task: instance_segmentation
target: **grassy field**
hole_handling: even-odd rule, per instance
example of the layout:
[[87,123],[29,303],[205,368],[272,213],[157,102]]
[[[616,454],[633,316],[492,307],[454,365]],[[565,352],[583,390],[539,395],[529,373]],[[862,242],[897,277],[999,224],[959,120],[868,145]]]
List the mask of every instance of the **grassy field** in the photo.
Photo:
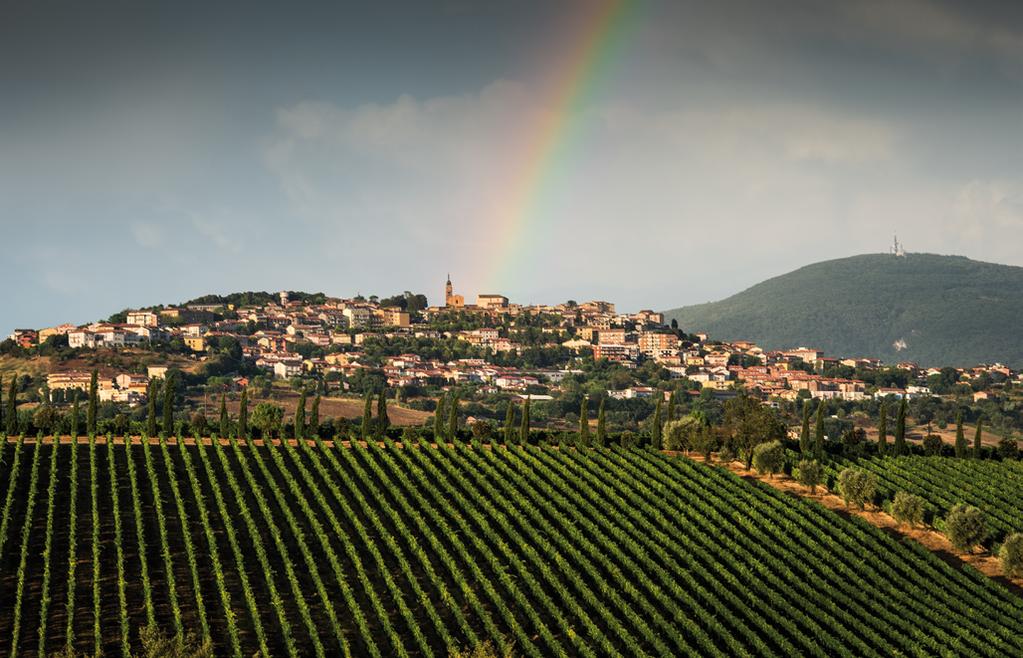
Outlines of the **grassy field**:
[[95,444],[11,443],[1,445],[0,654],[36,656],[70,645],[81,651],[125,655],[139,647],[139,628],[155,624],[170,633],[186,628],[211,639],[218,655],[279,655],[438,656],[488,640],[521,656],[581,655],[744,656],[1020,655],[1023,651],[1023,599],[970,569],[955,569],[915,544],[901,542],[868,524],[687,459],[640,450],[561,450],[543,447],[332,447],[325,444],[280,445],[155,443],[108,446],[102,438]]

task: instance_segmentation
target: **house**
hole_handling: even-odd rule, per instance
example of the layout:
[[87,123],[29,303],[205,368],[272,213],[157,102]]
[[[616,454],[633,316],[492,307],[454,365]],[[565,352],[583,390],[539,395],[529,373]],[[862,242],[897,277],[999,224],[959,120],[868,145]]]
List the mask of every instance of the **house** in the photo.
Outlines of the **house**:
[[159,317],[156,313],[149,311],[129,311],[126,317],[127,324],[149,327],[157,327],[159,323]]
[[303,360],[300,358],[284,358],[276,361],[273,365],[272,369],[275,377],[280,378],[289,378],[301,376],[303,372]]
[[168,366],[162,365],[155,366],[147,366],[147,374],[150,379],[161,378],[166,378],[166,374],[168,370]]
[[39,341],[39,335],[37,331],[32,329],[16,329],[8,338],[23,348],[29,348],[34,346]]
[[477,299],[476,306],[483,310],[502,309],[507,308],[509,304],[509,299],[503,295],[495,294],[478,294]]
[[191,350],[195,352],[202,352],[206,351],[206,340],[204,336],[185,335],[184,338],[185,345]]

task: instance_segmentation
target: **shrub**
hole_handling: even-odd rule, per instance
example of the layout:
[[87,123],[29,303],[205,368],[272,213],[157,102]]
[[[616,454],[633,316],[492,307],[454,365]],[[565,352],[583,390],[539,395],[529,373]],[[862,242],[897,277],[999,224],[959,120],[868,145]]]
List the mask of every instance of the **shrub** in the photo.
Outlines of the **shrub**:
[[801,460],[798,465],[797,479],[800,484],[809,488],[811,493],[815,495],[817,487],[821,484],[823,475],[823,470],[819,462],[815,460]]
[[896,494],[892,503],[892,515],[898,522],[907,524],[912,527],[921,524],[923,521],[925,509],[925,502],[922,497],[903,491],[896,492]]
[[998,455],[1003,459],[1017,459],[1019,452],[1018,444],[1015,438],[1007,437],[1000,440],[997,449]]
[[1023,533],[1013,533],[1008,536],[1003,543],[999,551],[999,557],[1005,574],[1009,576],[1023,576]]
[[753,464],[757,471],[763,474],[773,475],[782,469],[784,462],[784,448],[780,441],[775,440],[759,444],[753,450]]
[[944,523],[946,536],[957,550],[964,552],[970,551],[985,539],[988,533],[983,512],[978,508],[959,503],[949,511]]
[[636,448],[640,443],[638,435],[631,431],[626,430],[622,432],[620,436],[621,444],[623,448]]
[[873,500],[877,486],[877,475],[853,468],[847,468],[839,473],[838,480],[839,491],[846,505],[853,504],[863,510],[866,504]]
[[669,421],[664,426],[662,431],[663,447],[668,450],[678,451],[683,450],[689,450],[692,446],[694,436],[699,430],[699,422],[695,417],[687,416],[681,419]]
[[929,456],[936,456],[941,454],[943,446],[943,442],[940,436],[935,434],[929,434],[923,438],[922,444],[924,453]]

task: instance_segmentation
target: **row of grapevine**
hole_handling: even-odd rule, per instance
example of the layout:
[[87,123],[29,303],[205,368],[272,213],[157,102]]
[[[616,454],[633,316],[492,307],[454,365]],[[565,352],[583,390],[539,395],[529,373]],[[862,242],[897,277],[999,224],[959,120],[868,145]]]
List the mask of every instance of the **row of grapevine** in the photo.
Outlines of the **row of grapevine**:
[[[0,446],[0,584],[0,628],[8,655],[44,656],[61,649],[130,656],[142,650],[142,627],[152,625],[173,636],[193,631],[219,655],[441,656],[486,642],[520,656],[752,656],[1023,655],[1023,598],[969,568],[955,569],[919,545],[885,534],[857,517],[849,518],[720,469],[642,449],[598,449],[377,442],[337,448],[322,441],[142,439],[141,445],[89,438],[88,450],[19,438]],[[925,487],[970,476],[972,469],[945,461],[894,472]],[[1022,470],[998,472],[969,490],[992,505],[999,499],[993,486],[1014,487],[1023,477]],[[89,575],[91,597],[77,587]]]
[[1019,502],[1023,494],[1023,469],[1018,462],[962,459],[939,457],[909,456],[905,457],[879,457],[841,462],[829,467],[828,472],[833,478],[841,468],[852,466],[874,473],[878,479],[878,502],[883,503],[891,500],[898,491],[905,491],[922,497],[930,507],[930,517],[943,517],[956,503],[964,503],[981,508],[986,514],[992,540],[997,541],[1014,532],[1023,532],[1023,509]]

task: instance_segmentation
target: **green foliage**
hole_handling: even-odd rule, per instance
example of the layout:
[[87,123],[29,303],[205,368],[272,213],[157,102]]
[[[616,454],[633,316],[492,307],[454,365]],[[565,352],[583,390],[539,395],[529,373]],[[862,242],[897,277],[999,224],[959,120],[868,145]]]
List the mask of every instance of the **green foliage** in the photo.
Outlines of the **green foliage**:
[[725,410],[724,425],[729,434],[729,446],[743,458],[746,469],[749,470],[752,466],[754,448],[761,443],[777,439],[783,439],[785,435],[785,426],[774,409],[749,396],[743,394],[725,402]]
[[[94,369],[91,375],[87,411],[86,429],[88,434],[92,435],[96,433],[97,425],[98,392],[98,372]],[[12,388],[11,397],[13,398],[15,392],[12,380]],[[10,427],[11,420],[9,416],[8,421],[8,426]],[[12,433],[9,429],[8,433]]]
[[471,648],[459,649],[454,649],[449,653],[449,658],[512,658],[514,655],[509,645],[503,649],[495,648],[490,640],[485,641],[477,644]]
[[984,455],[982,441],[982,420],[978,418],[976,426],[973,448],[973,458],[978,459],[982,459]]
[[904,397],[900,402],[898,413],[896,421],[896,426],[894,442],[894,456],[900,456],[905,455],[909,453],[909,449],[906,441],[906,422],[907,402]]
[[1023,533],[1018,532],[1010,535],[1004,540],[999,550],[998,556],[1005,574],[1012,577],[1023,577]]
[[590,441],[588,402],[587,396],[583,396],[580,405],[579,430],[579,446],[589,446]]
[[444,425],[443,425],[445,418],[445,396],[441,395],[437,401],[434,417],[434,438],[437,443],[441,443],[444,439]]
[[854,468],[846,468],[839,473],[838,480],[839,491],[846,505],[853,504],[862,509],[873,500],[877,489],[877,476],[873,473]]
[[956,549],[963,552],[972,551],[973,547],[983,542],[989,534],[984,513],[979,508],[964,504],[959,504],[952,508],[944,520],[944,533]]
[[280,430],[283,419],[283,409],[277,405],[267,402],[261,402],[255,406],[252,413],[251,420],[252,426],[260,430],[261,436],[265,439],[271,438],[274,433]]
[[456,441],[458,437],[459,411],[459,399],[457,394],[452,394],[448,410],[447,437],[449,441]]
[[238,419],[238,436],[241,438],[247,438],[248,434],[248,410],[247,387],[242,389],[240,403]]
[[956,420],[955,456],[958,458],[965,458],[967,455],[967,443],[965,436],[963,425],[963,418],[961,410],[957,415]]
[[[677,319],[681,326],[698,327],[723,340],[751,339],[766,349],[785,349],[797,345],[813,345],[830,354],[870,354],[892,363],[909,360],[926,365],[971,365],[995,360],[1018,366],[1023,363],[1023,345],[1016,334],[1018,311],[1023,305],[1023,268],[972,261],[964,257],[913,253],[904,258],[881,254],[862,255],[814,264],[761,283],[721,301],[666,311],[666,319]],[[893,337],[905,337],[906,347],[898,351],[893,345]]]
[[164,633],[155,625],[141,627],[139,631],[141,651],[135,653],[133,658],[211,658],[214,654],[213,649],[209,640],[201,641],[193,634],[169,636]]
[[172,374],[168,372],[163,388],[163,416],[162,431],[165,435],[169,435],[173,433],[173,421],[175,394],[176,379]]
[[658,392],[654,415],[653,416],[651,430],[651,444],[654,450],[662,450],[662,408],[663,396]]
[[825,437],[824,428],[824,409],[825,403],[822,399],[818,404],[816,412],[814,437],[812,450],[813,458],[819,462],[823,462]]
[[923,498],[917,495],[908,493],[904,491],[900,491],[896,493],[891,506],[892,515],[898,522],[907,524],[912,527],[920,525],[923,521],[926,508],[926,503]]
[[607,445],[607,433],[605,411],[605,399],[602,397],[599,404],[597,421],[596,438],[596,445],[599,447],[603,447]]
[[773,476],[783,468],[785,458],[783,445],[780,441],[774,440],[757,445],[753,450],[753,465],[759,473]]
[[944,444],[940,436],[935,434],[927,434],[922,441],[922,446],[925,454],[929,456],[937,456],[941,454]]
[[372,393],[367,391],[364,401],[364,406],[360,431],[360,439],[367,440],[373,435],[372,416]]
[[303,389],[300,394],[298,402],[296,406],[294,421],[294,437],[299,440],[304,439],[306,435],[305,430],[305,410],[307,398],[305,389]]
[[887,433],[887,423],[888,417],[887,404],[887,400],[882,400],[879,411],[878,432],[879,432],[878,441],[878,454],[883,456],[887,454],[888,450]]
[[314,399],[311,407],[309,421],[308,425],[312,435],[315,436],[319,435],[320,427],[320,417],[319,410],[321,398],[320,394],[318,392]]
[[802,421],[799,444],[801,453],[805,456],[809,455],[811,451],[812,445],[810,437],[810,407],[807,401],[804,399],[802,409]]
[[664,426],[663,431],[663,436],[664,448],[668,450],[677,451],[689,450],[694,444],[694,435],[701,430],[701,424],[698,418],[692,415],[687,415],[682,418],[677,420],[667,422]]
[[1018,459],[1019,455],[1019,448],[1017,440],[1012,437],[1003,437],[999,442],[997,449],[998,455],[1003,459]]
[[820,463],[815,460],[809,459],[803,459],[797,464],[796,475],[797,481],[802,485],[810,489],[811,494],[815,494],[817,487],[823,482],[823,469]]
[[531,430],[530,407],[530,400],[528,396],[523,405],[519,434],[519,440],[522,445],[528,445]]
[[379,391],[377,402],[377,417],[375,426],[377,438],[382,439],[390,425],[390,421],[387,408],[387,403],[386,390]]
[[515,414],[513,402],[508,400],[506,408],[506,413],[503,428],[503,439],[506,446],[515,443]]
[[707,426],[701,426],[692,436],[692,450],[698,453],[708,462],[712,460],[712,453],[718,448],[719,440],[713,429]]

